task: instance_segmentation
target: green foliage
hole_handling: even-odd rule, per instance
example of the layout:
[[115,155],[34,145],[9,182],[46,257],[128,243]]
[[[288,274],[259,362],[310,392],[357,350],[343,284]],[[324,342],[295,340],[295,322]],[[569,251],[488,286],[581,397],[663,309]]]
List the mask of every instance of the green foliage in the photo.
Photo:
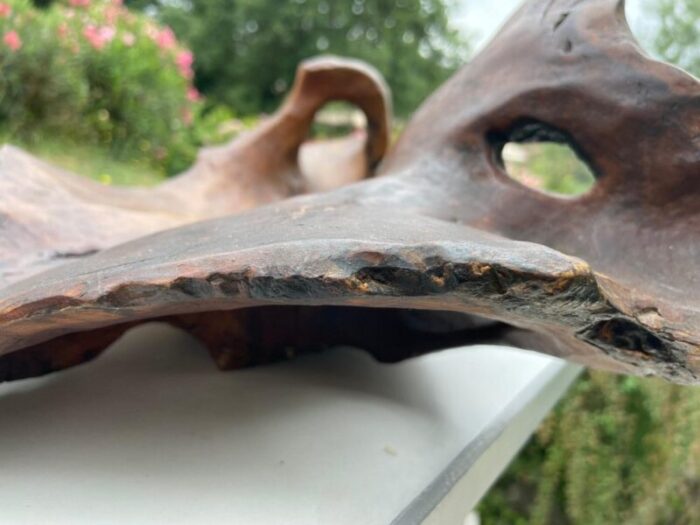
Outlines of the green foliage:
[[89,2],[72,0],[72,5],[57,3],[46,9],[36,9],[26,0],[0,2],[0,34],[4,36],[0,48],[0,130],[14,142],[39,144],[48,137],[60,137],[64,140],[107,148],[117,158],[138,158],[170,171],[186,166],[192,158],[192,152],[182,150],[183,136],[188,133],[197,104],[194,100],[197,95],[190,84],[192,55],[177,42],[169,29],[158,26],[148,17],[128,12],[118,1]]
[[535,145],[538,149],[531,156],[529,163],[530,168],[534,174],[542,180],[543,186],[546,190],[560,194],[580,194],[591,188],[595,181],[594,176],[584,162],[580,160],[577,156],[568,146],[555,143],[542,143]]
[[[530,187],[561,195],[580,195],[589,190],[595,183],[595,177],[589,168],[568,145],[550,142],[507,145],[503,154],[507,171],[513,178]],[[514,145],[518,158],[508,158],[508,153]]]
[[360,58],[376,66],[385,76],[394,93],[396,109],[400,115],[409,113],[453,72],[454,68],[468,56],[468,45],[458,33],[448,28],[445,2],[441,0],[357,0],[338,2],[327,0],[200,0],[196,2],[144,1],[132,0],[131,5],[152,10],[192,47],[198,58],[196,66],[196,84],[211,100],[228,105],[240,113],[247,114],[273,110],[289,87],[298,63],[305,58],[324,53],[330,53]]
[[657,53],[666,60],[682,67],[700,77],[700,0],[655,0],[651,6],[660,23],[660,28],[654,41],[654,47]]
[[[107,185],[126,185],[151,186],[164,180],[164,174],[149,162],[129,159],[115,159],[109,150],[88,144],[81,144],[56,138],[47,138],[30,144],[16,143],[20,147],[30,150],[36,155],[53,165],[61,167],[71,172],[85,176]],[[0,142],[5,142],[0,136]]]
[[67,73],[75,67],[77,59],[57,47],[59,20],[56,16],[44,17],[35,12],[27,2],[14,1],[6,5],[10,12],[0,19],[0,34],[4,35],[0,49],[0,126],[12,136],[29,137],[42,126],[48,133],[57,133],[64,127],[63,123],[76,120],[73,116],[79,114],[89,97],[89,87],[82,76]]
[[[217,144],[227,141],[239,132],[251,126],[234,120],[234,115],[228,107],[222,105],[207,107],[199,105],[193,117],[193,124],[173,135],[167,159],[167,171],[170,175],[180,173],[190,167],[196,157],[199,150],[202,146]],[[223,129],[226,124],[238,123],[240,128],[233,131],[227,131]],[[252,120],[256,122],[257,118]]]
[[543,424],[524,451],[482,503],[480,509],[484,525],[555,524],[607,525],[612,523],[657,524],[700,524],[700,507],[696,505],[700,481],[700,392],[686,387],[674,386],[658,381],[593,372],[585,374]]

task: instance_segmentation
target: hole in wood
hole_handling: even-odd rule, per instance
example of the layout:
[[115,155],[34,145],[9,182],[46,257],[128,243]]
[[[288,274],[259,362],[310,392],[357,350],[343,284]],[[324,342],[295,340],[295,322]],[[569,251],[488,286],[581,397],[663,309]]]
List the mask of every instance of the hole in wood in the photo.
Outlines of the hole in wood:
[[555,142],[542,141],[525,143],[511,142],[506,143],[502,150],[502,162],[508,175],[516,181],[532,189],[556,196],[569,198],[583,195],[589,192],[595,184],[596,180],[591,169],[576,153],[569,145]]
[[367,133],[367,120],[365,114],[354,105],[341,101],[328,103],[316,113],[307,141],[300,148],[298,158],[300,168],[307,182],[308,191],[315,192],[327,191],[337,187],[364,179],[368,174],[366,151]]
[[309,141],[337,138],[345,136],[359,130],[365,130],[367,126],[367,120],[365,114],[356,106],[348,102],[342,101],[332,101],[323,106],[320,110],[316,112],[309,136]]

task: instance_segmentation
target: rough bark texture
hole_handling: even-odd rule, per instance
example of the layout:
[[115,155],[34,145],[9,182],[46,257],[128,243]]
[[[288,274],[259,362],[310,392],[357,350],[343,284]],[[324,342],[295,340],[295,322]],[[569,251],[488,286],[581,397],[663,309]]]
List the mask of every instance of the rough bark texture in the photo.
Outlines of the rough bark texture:
[[[629,32],[620,0],[531,0],[517,12],[491,45],[422,105],[396,146],[377,168],[388,142],[387,102],[376,74],[354,63],[327,59],[302,65],[294,92],[278,114],[250,135],[222,149],[206,152],[189,173],[152,190],[118,190],[98,187],[44,165],[13,149],[3,150],[0,189],[0,379],[11,380],[65,368],[94,357],[131,326],[154,318],[182,327],[204,341],[221,368],[238,368],[336,344],[352,344],[388,362],[465,343],[500,342],[562,356],[592,366],[694,384],[700,376],[700,83],[691,75],[645,56]],[[337,169],[327,161],[327,174],[311,184],[295,159],[316,108],[333,98],[351,100],[366,112],[370,125],[362,170]],[[597,174],[597,184],[588,194],[574,199],[556,198],[519,185],[505,174],[500,153],[506,141],[559,140],[570,144]],[[331,191],[287,198],[310,190],[335,188]],[[372,180],[344,185],[376,172]]]

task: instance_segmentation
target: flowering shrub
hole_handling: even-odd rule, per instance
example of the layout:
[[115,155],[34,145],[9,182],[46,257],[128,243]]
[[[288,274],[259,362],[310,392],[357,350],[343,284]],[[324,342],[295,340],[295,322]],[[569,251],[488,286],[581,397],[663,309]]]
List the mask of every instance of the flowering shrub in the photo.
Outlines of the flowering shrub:
[[12,140],[35,141],[48,135],[111,147],[116,156],[143,157],[171,172],[184,168],[191,160],[195,148],[187,141],[194,116],[198,110],[199,94],[192,84],[194,56],[182,46],[168,27],[159,26],[147,16],[130,12],[117,0],[67,0],[45,10],[38,10],[27,0],[0,0],[0,130]]

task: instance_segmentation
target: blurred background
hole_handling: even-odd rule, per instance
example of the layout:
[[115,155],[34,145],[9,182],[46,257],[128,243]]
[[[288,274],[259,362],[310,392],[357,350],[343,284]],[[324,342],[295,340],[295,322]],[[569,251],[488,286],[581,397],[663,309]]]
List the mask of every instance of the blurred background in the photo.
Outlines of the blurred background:
[[[394,94],[395,136],[423,100],[480,49],[519,4],[517,0],[119,0],[0,0],[0,142],[16,144],[55,164],[108,184],[152,185],[189,167],[200,147],[223,142],[250,128],[279,105],[292,83],[297,64],[306,57],[327,53],[358,57],[372,64],[385,76]],[[651,380],[596,373],[585,373],[538,431],[478,509],[483,524],[700,524],[700,391]],[[633,31],[648,54],[677,64],[700,77],[700,0],[628,0],[627,12]],[[542,143],[529,145],[509,144],[503,152],[509,175],[538,190],[567,196],[583,193],[594,183],[588,168],[564,145]],[[312,137],[342,136],[359,125],[352,109],[336,103],[319,114]]]

